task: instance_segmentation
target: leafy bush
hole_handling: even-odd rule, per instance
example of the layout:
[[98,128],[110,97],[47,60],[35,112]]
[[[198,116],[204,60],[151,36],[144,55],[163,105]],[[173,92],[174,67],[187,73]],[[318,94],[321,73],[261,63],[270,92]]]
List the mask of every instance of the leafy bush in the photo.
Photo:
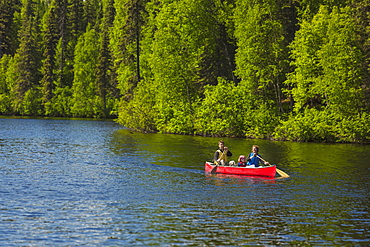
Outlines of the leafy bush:
[[360,142],[365,143],[370,142],[370,118],[368,113],[364,113],[360,115],[345,116],[315,109],[305,109],[305,111],[296,115],[291,115],[289,119],[281,122],[281,124],[275,129],[274,138],[281,140],[300,141],[331,142]]
[[247,113],[247,117],[244,118],[245,122],[244,123],[244,128],[245,134],[247,138],[257,138],[261,139],[266,138],[270,139],[272,135],[276,126],[279,122],[279,116],[276,114],[277,110],[267,102],[262,102],[257,104],[254,109],[250,109]]
[[240,136],[242,135],[243,113],[243,109],[241,106],[242,102],[240,102],[240,94],[235,94],[236,91],[233,82],[228,82],[222,79],[219,79],[219,83],[215,86],[209,85],[205,86],[205,97],[197,109],[195,127],[195,134],[215,136]]
[[271,136],[275,127],[278,122],[275,108],[265,100],[251,93],[242,85],[235,86],[233,82],[228,82],[219,78],[219,83],[215,86],[205,86],[205,98],[201,103],[197,113],[197,120],[195,124],[196,134],[216,136],[232,136],[254,138],[267,138]]
[[[157,131],[155,124],[155,118],[157,113],[154,107],[155,102],[152,96],[153,94],[150,86],[150,82],[140,81],[138,87],[134,91],[135,97],[129,102],[123,99],[122,98],[119,104],[118,114],[118,118],[116,121],[120,124],[129,128],[151,132],[152,130],[153,132]],[[146,84],[142,86],[142,84]]]

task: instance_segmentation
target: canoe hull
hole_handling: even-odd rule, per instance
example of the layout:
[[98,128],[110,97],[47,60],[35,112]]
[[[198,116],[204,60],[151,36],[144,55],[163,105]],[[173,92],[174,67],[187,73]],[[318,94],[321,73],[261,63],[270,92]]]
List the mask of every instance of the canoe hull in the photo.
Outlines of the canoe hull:
[[266,167],[259,167],[255,168],[255,167],[251,168],[247,167],[242,167],[222,166],[217,166],[217,169],[214,164],[210,162],[206,162],[205,165],[205,173],[209,173],[215,168],[213,172],[214,173],[232,174],[239,175],[258,176],[275,177],[276,173],[276,166],[274,165]]

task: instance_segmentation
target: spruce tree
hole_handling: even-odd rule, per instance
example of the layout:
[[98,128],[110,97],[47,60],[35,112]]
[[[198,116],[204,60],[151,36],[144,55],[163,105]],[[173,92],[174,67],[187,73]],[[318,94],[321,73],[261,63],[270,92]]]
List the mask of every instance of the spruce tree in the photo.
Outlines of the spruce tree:
[[59,38],[58,12],[58,10],[54,4],[51,4],[48,9],[48,11],[45,15],[43,21],[43,46],[44,58],[42,67],[42,71],[43,77],[41,81],[43,97],[43,103],[45,106],[45,111],[46,115],[49,115],[51,111],[50,106],[51,108],[50,102],[53,96],[55,85],[56,77],[55,73],[56,69],[55,62],[55,53]]
[[18,29],[14,21],[15,20],[14,13],[20,11],[21,5],[21,0],[2,0],[0,3],[0,58],[5,54],[14,55],[18,44],[17,40],[13,38],[16,37]]
[[[39,109],[29,109],[36,105],[31,102],[25,102],[24,99],[26,95],[30,95],[29,90],[36,90],[36,86],[38,85],[40,78],[39,68],[41,55],[39,54],[40,49],[38,46],[39,42],[38,35],[38,29],[39,25],[36,13],[36,3],[32,0],[25,0],[21,13],[21,28],[18,34],[19,34],[20,45],[15,55],[15,69],[17,76],[13,89],[14,93],[14,112],[21,114],[30,114],[30,112],[39,112]],[[34,93],[30,93],[36,97]]]
[[100,116],[105,118],[110,116],[111,112],[117,103],[115,102],[119,95],[115,78],[115,74],[113,71],[112,55],[109,46],[109,31],[113,24],[114,16],[113,0],[108,0],[103,2],[103,16],[100,29],[99,48],[99,53],[97,61],[96,74],[97,94],[99,97],[99,108],[101,112]]
[[132,97],[132,93],[141,77],[140,74],[140,31],[142,24],[141,16],[143,15],[145,0],[137,0],[133,1],[125,0],[116,0],[114,3],[116,13],[111,34],[110,41],[115,68],[117,75],[118,86],[123,96],[129,101]]

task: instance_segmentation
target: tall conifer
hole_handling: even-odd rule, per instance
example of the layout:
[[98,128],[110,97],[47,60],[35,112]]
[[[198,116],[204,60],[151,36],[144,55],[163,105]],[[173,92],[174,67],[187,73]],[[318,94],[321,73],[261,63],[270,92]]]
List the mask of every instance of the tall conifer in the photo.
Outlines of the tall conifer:
[[121,93],[125,98],[127,100],[131,99],[133,91],[141,77],[140,72],[140,34],[141,26],[143,25],[141,17],[143,15],[144,7],[146,0],[116,0],[114,3],[116,13],[113,25],[110,41],[110,45],[113,53],[114,63],[116,69],[118,84]]
[[44,17],[43,28],[43,40],[44,58],[42,67],[42,71],[43,77],[41,81],[43,97],[43,102],[46,108],[46,115],[49,115],[50,109],[50,102],[53,96],[55,85],[56,76],[55,75],[56,68],[55,63],[55,54],[60,32],[59,33],[58,11],[57,7],[52,3],[49,7],[47,12]]
[[17,34],[18,28],[15,24],[14,20],[15,20],[14,14],[16,11],[20,11],[21,5],[21,0],[2,0],[0,3],[0,58],[5,54],[14,55],[16,49],[18,45],[17,39],[13,39]]
[[35,90],[35,88],[38,84],[40,79],[39,67],[40,57],[40,47],[38,47],[38,29],[39,25],[36,13],[36,3],[32,0],[24,0],[21,13],[21,27],[19,34],[20,45],[15,56],[15,69],[17,76],[13,90],[14,90],[14,105],[15,111],[21,114],[29,114],[31,109],[24,105],[24,97],[29,90]]
[[97,61],[96,74],[97,75],[96,80],[97,87],[96,92],[99,97],[99,107],[101,111],[101,117],[109,117],[111,112],[114,108],[113,104],[117,104],[114,99],[118,99],[119,94],[117,86],[115,79],[115,74],[113,71],[112,55],[109,46],[109,31],[113,24],[114,16],[114,0],[103,1],[103,17],[101,22],[100,31],[100,36],[99,53]]

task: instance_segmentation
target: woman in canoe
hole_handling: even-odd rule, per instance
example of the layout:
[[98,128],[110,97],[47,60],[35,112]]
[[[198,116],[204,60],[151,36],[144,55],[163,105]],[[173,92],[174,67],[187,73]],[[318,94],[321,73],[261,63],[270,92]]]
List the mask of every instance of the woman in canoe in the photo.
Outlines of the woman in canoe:
[[218,143],[218,145],[219,149],[215,152],[214,157],[214,163],[218,165],[228,165],[227,157],[231,157],[232,155],[232,153],[227,149],[229,148],[224,146],[224,141],[220,140]]
[[257,145],[253,145],[252,147],[252,151],[249,155],[247,161],[247,166],[255,165],[253,166],[255,167],[259,167],[260,162],[261,163],[265,165],[271,165],[267,162],[265,162],[261,159],[259,159],[263,157],[262,156],[258,154],[259,150],[259,147]]

